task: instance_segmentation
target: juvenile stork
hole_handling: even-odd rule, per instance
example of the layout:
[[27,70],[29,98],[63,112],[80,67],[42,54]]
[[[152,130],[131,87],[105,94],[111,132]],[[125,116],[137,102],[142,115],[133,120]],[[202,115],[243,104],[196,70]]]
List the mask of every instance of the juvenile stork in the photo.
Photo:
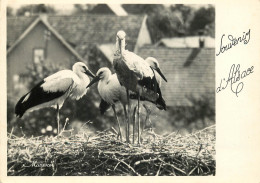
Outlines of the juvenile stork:
[[124,31],[118,31],[116,39],[116,51],[114,55],[113,65],[118,77],[118,79],[121,85],[125,86],[127,94],[128,108],[128,124],[130,121],[130,115],[131,107],[129,97],[129,90],[137,93],[138,97],[138,108],[137,112],[138,122],[138,144],[140,144],[140,96],[149,99],[147,100],[155,101],[156,104],[160,104],[166,111],[166,105],[161,93],[160,89],[159,84],[156,79],[155,72],[144,59],[132,52],[125,50],[125,37],[126,35]]
[[112,75],[110,70],[108,68],[104,67],[99,69],[96,74],[96,77],[91,81],[87,87],[89,87],[95,83],[98,82],[98,91],[102,99],[100,105],[100,110],[102,114],[107,110],[110,105],[111,105],[118,125],[119,130],[118,137],[119,135],[122,142],[122,138],[120,124],[117,115],[115,107],[115,103],[119,101],[120,101],[123,106],[125,115],[126,118],[126,110],[127,98],[126,94],[125,89],[124,87],[120,85],[116,74]]
[[44,79],[33,88],[18,101],[15,107],[15,113],[20,119],[26,111],[31,111],[42,108],[49,107],[53,107],[57,109],[57,115],[58,135],[59,133],[59,111],[67,97],[78,100],[79,99],[86,94],[87,90],[87,85],[89,84],[90,80],[88,76],[95,77],[95,76],[88,68],[83,62],[78,62],[73,65],[72,70],[62,70],[55,73],[51,75]]
[[[102,99],[100,105],[100,111],[102,115],[111,105],[118,125],[119,131],[118,136],[120,136],[122,142],[122,138],[120,124],[117,115],[115,107],[115,102],[120,102],[123,106],[124,111],[125,115],[125,120],[127,115],[126,112],[127,96],[125,88],[121,85],[120,84],[117,77],[117,74],[112,74],[110,70],[108,68],[104,67],[99,69],[96,74],[96,77],[91,81],[87,87],[89,87],[95,83],[98,82],[98,91]],[[157,63],[153,63],[157,60],[150,58],[145,61],[149,61],[149,64],[157,70],[155,64]],[[131,92],[131,97],[132,99],[136,99],[136,94],[132,93]],[[156,106],[161,110],[162,106]],[[144,96],[141,100],[146,100]],[[155,101],[151,101],[149,102],[155,103]]]

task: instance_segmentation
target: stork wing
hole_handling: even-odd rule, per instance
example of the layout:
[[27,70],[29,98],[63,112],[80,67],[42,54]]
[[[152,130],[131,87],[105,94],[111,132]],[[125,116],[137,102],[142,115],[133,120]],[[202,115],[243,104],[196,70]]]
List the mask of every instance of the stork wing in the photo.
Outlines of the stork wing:
[[66,92],[69,88],[70,86],[71,88],[74,82],[79,82],[77,76],[76,78],[75,73],[69,70],[62,70],[44,79],[44,83],[40,86],[42,87],[44,91],[49,92]]
[[29,92],[22,97],[20,99],[17,103],[15,107],[15,114],[20,117],[22,117],[25,112],[29,109],[51,101],[62,96],[63,96],[66,91],[59,91],[53,92],[49,91],[45,91],[42,86],[45,84],[46,84],[44,80],[39,83]]
[[142,79],[144,77],[153,77],[153,73],[150,67],[146,61],[145,63],[145,60],[139,56],[132,52],[130,52],[126,50],[124,55],[124,59],[128,61],[126,62],[125,62],[130,70],[132,70],[138,78]]

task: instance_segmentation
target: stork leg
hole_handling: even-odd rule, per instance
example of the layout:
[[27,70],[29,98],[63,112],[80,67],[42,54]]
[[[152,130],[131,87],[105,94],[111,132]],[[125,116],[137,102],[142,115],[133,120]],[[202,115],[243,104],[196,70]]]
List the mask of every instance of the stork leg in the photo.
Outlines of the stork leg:
[[135,141],[135,115],[137,106],[136,105],[133,111],[133,145]]
[[116,115],[115,105],[112,105],[112,106],[116,120],[118,125],[119,131],[117,138],[120,137],[121,142],[122,141],[122,137],[120,124],[118,118],[117,113]]
[[137,111],[138,125],[138,144],[140,144],[140,95],[138,91],[138,105],[137,109],[138,107]]
[[130,121],[131,117],[131,114],[130,116],[131,111],[131,107],[130,100],[129,91],[130,90],[126,89],[127,96],[128,108],[128,114],[127,129],[127,133],[126,131],[127,135],[127,140],[126,138],[127,143],[131,142],[129,140],[129,126],[131,119]]
[[58,136],[60,133],[60,127],[59,123],[60,119],[59,114],[59,106],[57,103],[57,114],[56,118],[57,122],[57,130]]
[[143,105],[146,110],[146,117],[145,122],[143,126],[143,130],[142,128],[143,132],[144,130],[147,126],[147,122],[148,120],[150,124],[150,128],[152,128],[152,123],[150,119],[150,117],[151,111],[147,105],[143,104]]
[[126,105],[123,105],[124,112],[125,116],[125,126],[126,130],[125,128],[126,134],[126,140],[127,138],[127,123],[128,117],[126,107]]

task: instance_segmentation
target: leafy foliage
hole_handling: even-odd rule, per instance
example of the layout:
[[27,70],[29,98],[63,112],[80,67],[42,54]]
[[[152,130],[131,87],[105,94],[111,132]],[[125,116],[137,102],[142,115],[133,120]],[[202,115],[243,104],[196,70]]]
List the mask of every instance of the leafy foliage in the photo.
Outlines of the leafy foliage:
[[43,4],[37,4],[35,5],[28,5],[20,6],[22,7],[18,9],[16,13],[17,16],[24,16],[26,13],[32,16],[32,15],[36,15],[41,13],[56,14],[56,10],[51,6]]
[[199,30],[205,30],[211,34],[212,34],[211,36],[215,37],[215,32],[211,31],[215,29],[215,8],[212,6],[211,6],[208,8],[203,7],[196,11],[193,19],[191,22],[190,27],[190,31],[192,34],[196,34]]
[[156,13],[162,11],[166,10],[165,9],[165,7],[161,4],[123,4],[122,6],[126,11],[127,12],[130,14],[146,14],[151,15],[149,14]]
[[74,10],[72,14],[83,14],[91,12],[91,10],[97,5],[95,4],[74,4]]

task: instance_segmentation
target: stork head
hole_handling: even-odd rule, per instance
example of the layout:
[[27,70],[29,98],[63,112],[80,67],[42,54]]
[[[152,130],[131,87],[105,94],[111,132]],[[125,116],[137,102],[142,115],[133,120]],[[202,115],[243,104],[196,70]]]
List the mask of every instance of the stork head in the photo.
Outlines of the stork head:
[[149,58],[145,58],[147,59],[145,60],[153,70],[157,71],[157,72],[167,83],[167,80],[163,74],[162,73],[159,66],[159,62],[153,57],[147,57]]
[[89,84],[87,87],[87,88],[89,87],[100,80],[106,79],[109,78],[110,74],[111,76],[111,71],[106,67],[102,67],[104,68],[100,68],[97,72],[96,75],[93,79]]
[[78,73],[76,74],[80,73],[84,73],[89,76],[93,78],[96,76],[88,69],[88,67],[82,62],[78,62],[74,64],[72,68],[73,72]]
[[159,68],[159,64],[157,60],[158,59],[156,59],[153,57],[147,57],[145,60],[149,65],[151,68],[155,69]]
[[97,71],[96,76],[97,76],[101,79],[109,77],[111,75],[111,71],[106,67],[102,67],[104,68],[101,68]]
[[125,39],[126,35],[126,33],[122,30],[121,30],[117,32],[117,37],[121,40]]

